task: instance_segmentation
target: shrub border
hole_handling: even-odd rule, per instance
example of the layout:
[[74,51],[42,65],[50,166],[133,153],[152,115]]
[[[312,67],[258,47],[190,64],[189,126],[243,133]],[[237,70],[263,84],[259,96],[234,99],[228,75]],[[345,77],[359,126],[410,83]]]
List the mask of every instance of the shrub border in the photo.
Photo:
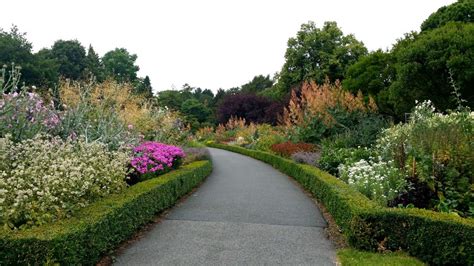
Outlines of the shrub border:
[[290,160],[263,151],[251,150],[242,147],[211,143],[207,146],[235,152],[249,156],[267,163],[284,173],[292,177],[307,189],[324,205],[331,214],[348,239],[350,245],[356,248],[368,250],[378,250],[382,249],[397,250],[405,250],[411,255],[431,264],[442,265],[474,265],[474,219],[466,219],[447,214],[417,208],[405,209],[381,207],[337,178],[313,166],[299,164]]
[[197,161],[156,178],[141,182],[129,188],[122,193],[112,195],[98,201],[79,211],[74,217],[51,224],[20,231],[0,231],[0,265],[35,265],[51,263],[56,263],[69,265],[73,264],[94,265],[105,252],[112,249],[124,240],[129,238],[139,227],[152,220],[155,214],[173,205],[179,198],[187,193],[204,180],[212,171],[212,161]]

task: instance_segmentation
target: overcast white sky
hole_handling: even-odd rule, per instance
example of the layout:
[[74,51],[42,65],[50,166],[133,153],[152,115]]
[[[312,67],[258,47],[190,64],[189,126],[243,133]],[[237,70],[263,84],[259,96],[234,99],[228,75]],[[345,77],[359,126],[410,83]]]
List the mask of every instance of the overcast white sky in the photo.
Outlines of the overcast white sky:
[[34,51],[51,46],[58,39],[77,39],[87,48],[90,43],[100,55],[117,47],[123,47],[138,55],[137,63],[141,68],[139,76],[149,75],[155,91],[181,87],[185,82],[197,87],[213,89],[240,86],[259,74],[272,75],[282,68],[288,38],[295,36],[302,23],[312,20],[320,26],[325,21],[336,21],[345,34],[352,33],[371,50],[390,48],[392,44],[406,32],[418,31],[421,23],[441,6],[456,2],[452,0],[291,0],[284,1],[258,0],[176,0],[172,1],[128,0],[107,1],[103,0],[83,0],[79,1],[63,0],[6,0],[1,5],[0,28],[9,29],[13,23],[23,32],[27,32],[27,38],[34,44]]

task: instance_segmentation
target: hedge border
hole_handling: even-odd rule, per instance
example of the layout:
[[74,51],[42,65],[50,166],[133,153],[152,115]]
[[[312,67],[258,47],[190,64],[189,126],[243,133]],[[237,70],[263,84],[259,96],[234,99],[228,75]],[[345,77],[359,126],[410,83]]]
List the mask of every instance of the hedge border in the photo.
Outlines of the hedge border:
[[222,149],[246,155],[267,163],[284,173],[292,177],[314,195],[329,211],[348,239],[350,245],[358,249],[375,250],[382,248],[393,250],[405,250],[411,255],[431,264],[442,265],[474,265],[474,219],[465,219],[448,214],[415,208],[411,209],[404,209],[380,207],[366,197],[335,177],[313,166],[303,165],[267,152],[246,149],[242,147],[211,143],[207,146]]
[[113,195],[100,200],[79,211],[74,217],[51,224],[20,231],[0,231],[0,265],[34,265],[50,263],[92,265],[96,263],[105,252],[112,249],[124,240],[129,238],[139,227],[151,221],[157,213],[173,205],[179,198],[187,193],[204,180],[212,171],[212,161],[197,161],[156,178],[141,182],[129,188],[122,193]]

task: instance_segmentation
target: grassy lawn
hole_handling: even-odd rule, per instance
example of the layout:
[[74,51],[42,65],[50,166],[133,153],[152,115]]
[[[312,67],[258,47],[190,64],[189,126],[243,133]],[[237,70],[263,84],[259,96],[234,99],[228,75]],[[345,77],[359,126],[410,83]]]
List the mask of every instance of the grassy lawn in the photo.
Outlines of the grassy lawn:
[[357,266],[361,265],[368,266],[372,265],[397,266],[425,265],[424,263],[415,258],[409,256],[405,253],[399,252],[382,253],[378,253],[362,251],[357,250],[347,248],[349,249],[342,249],[337,252],[338,258],[342,266]]

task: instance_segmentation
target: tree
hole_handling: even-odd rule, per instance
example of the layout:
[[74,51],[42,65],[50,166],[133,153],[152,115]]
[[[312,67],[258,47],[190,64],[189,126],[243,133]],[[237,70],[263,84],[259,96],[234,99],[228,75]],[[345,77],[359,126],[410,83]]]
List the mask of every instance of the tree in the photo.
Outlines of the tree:
[[373,96],[376,101],[380,111],[383,113],[393,115],[392,109],[385,96],[388,89],[396,77],[396,72],[393,57],[390,52],[383,52],[382,50],[378,50],[362,57],[354,64],[349,67],[346,73],[345,78],[342,84],[344,88],[356,94],[360,91],[365,95]]
[[84,70],[86,66],[86,52],[84,48],[79,41],[75,40],[57,40],[54,44],[51,50],[51,54],[58,64],[59,66],[59,74],[64,77],[76,80],[81,78]]
[[474,59],[474,23],[450,22],[443,26],[400,41],[393,49],[393,55],[396,61],[395,65],[397,78],[391,85],[388,91],[388,100],[393,106],[394,110],[399,117],[413,108],[416,100],[421,101],[429,99],[441,110],[452,109],[456,107],[452,93],[454,88],[450,82],[450,75],[456,86],[460,88],[462,98],[468,101],[468,105],[474,106]]
[[[262,123],[273,123],[273,121],[269,121],[271,118],[267,114],[267,109],[272,105],[271,101],[264,97],[253,94],[247,94],[239,93],[241,94],[230,95],[226,96],[222,101],[218,107],[217,116],[219,123],[225,123],[232,117],[245,118],[247,122]],[[273,118],[276,120],[276,117]]]
[[31,80],[31,84],[35,84],[36,86],[49,88],[53,88],[58,83],[59,77],[59,64],[53,56],[51,50],[46,48],[43,48],[37,52],[34,56],[34,63],[35,79]]
[[264,91],[264,90],[273,86],[273,80],[271,80],[269,75],[266,76],[260,75],[254,77],[251,81],[241,86],[241,91],[245,93],[258,93]]
[[362,57],[354,64],[349,67],[345,76],[345,78],[342,84],[344,88],[349,90],[354,93],[356,93],[360,90],[364,95],[369,95],[376,96],[381,91],[388,88],[391,84],[395,76],[392,59],[390,53],[378,50]]
[[12,26],[9,32],[5,31],[0,27],[0,68],[4,65],[10,66],[13,62],[17,66],[21,66],[21,80],[26,82],[27,85],[32,84],[35,80],[39,79],[35,70],[34,63],[34,57],[31,51],[32,49],[32,45],[26,38],[26,33],[20,32],[17,26]]
[[147,98],[149,98],[153,97],[153,93],[151,83],[149,76],[147,76],[143,79],[140,78],[136,81],[139,83],[135,85],[135,92],[138,94],[142,95]]
[[124,48],[117,48],[108,52],[103,56],[102,60],[105,70],[106,75],[110,76],[120,82],[134,82],[137,78],[137,72],[139,71],[139,67],[134,64],[137,58],[137,55],[131,54]]
[[85,70],[86,74],[91,74],[100,82],[104,80],[105,78],[104,72],[104,68],[99,56],[95,51],[92,46],[93,45],[89,45],[89,46],[85,62]]
[[202,103],[196,99],[189,99],[185,101],[184,101],[181,106],[181,111],[185,116],[191,120],[194,120],[200,123],[202,123],[207,122],[209,117],[212,114],[211,110]]
[[441,27],[449,22],[456,21],[461,22],[470,23],[474,22],[474,1],[470,0],[460,0],[453,4],[439,8],[436,12],[432,14],[425,20],[421,26],[421,32],[425,31],[430,30]]
[[288,93],[292,87],[306,80],[312,80],[322,84],[327,77],[331,81],[340,80],[344,79],[344,75],[348,67],[357,61],[360,56],[367,54],[367,50],[362,42],[358,41],[353,35],[345,35],[338,27],[336,22],[325,22],[322,28],[317,28],[315,23],[311,21],[302,25],[296,37],[288,39],[288,46],[285,56],[286,61],[280,73],[276,87],[281,97]]

